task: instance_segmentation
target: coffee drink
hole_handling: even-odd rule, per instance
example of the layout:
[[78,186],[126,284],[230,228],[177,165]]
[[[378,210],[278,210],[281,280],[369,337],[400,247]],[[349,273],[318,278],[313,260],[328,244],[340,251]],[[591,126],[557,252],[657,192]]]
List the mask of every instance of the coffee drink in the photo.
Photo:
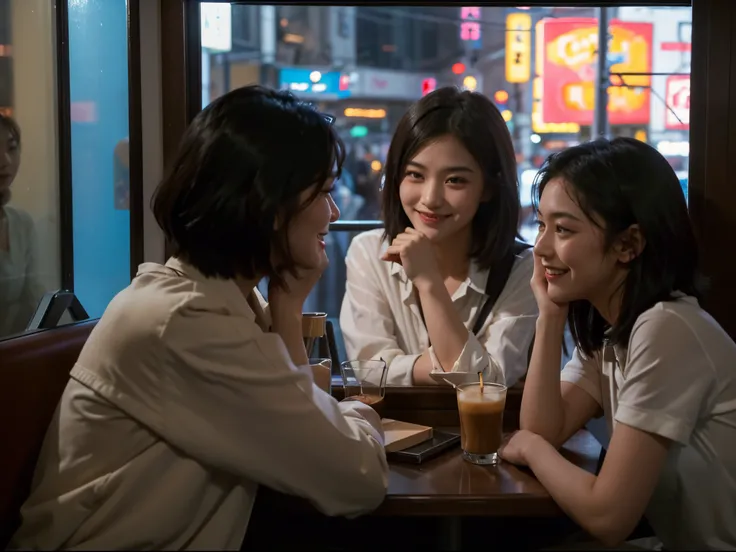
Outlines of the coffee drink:
[[501,444],[503,433],[503,414],[505,406],[506,387],[496,384],[485,384],[482,394],[479,384],[474,383],[459,386],[457,393],[458,407],[461,429],[461,446],[465,458],[473,463],[486,464],[494,464],[498,462],[497,452]]
[[376,395],[359,394],[344,398],[347,400],[356,400],[361,402],[371,407],[383,418],[384,404],[384,397]]

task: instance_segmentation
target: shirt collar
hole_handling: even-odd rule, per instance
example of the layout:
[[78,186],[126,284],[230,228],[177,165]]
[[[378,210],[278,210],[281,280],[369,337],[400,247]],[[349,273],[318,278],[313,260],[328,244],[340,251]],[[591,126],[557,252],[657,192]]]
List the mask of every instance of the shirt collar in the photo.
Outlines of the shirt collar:
[[475,261],[471,260],[468,277],[466,281],[469,287],[481,294],[486,295],[487,282],[490,276],[490,271],[487,269],[480,269]]
[[[200,291],[206,293],[214,293],[222,299],[224,305],[234,314],[242,315],[255,322],[255,314],[238,286],[233,279],[213,278],[208,278],[192,265],[176,257],[172,257],[166,262],[165,267],[178,273],[184,277],[194,282],[197,287],[201,286]],[[138,274],[149,272],[145,264],[140,266]]]

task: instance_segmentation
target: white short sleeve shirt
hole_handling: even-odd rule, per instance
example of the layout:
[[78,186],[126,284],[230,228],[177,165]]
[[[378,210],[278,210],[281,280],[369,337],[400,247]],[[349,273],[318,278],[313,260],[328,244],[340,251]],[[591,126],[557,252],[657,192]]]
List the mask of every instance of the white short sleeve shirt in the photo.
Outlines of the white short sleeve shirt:
[[[363,233],[354,238],[347,253],[347,284],[340,316],[340,326],[345,340],[346,352],[350,358],[373,359],[383,358],[388,364],[388,385],[413,385],[413,366],[419,356],[429,349],[435,372],[443,371],[431,347],[413,285],[399,264],[382,261],[380,257],[386,246],[381,229]],[[486,299],[485,288],[489,273],[472,263],[468,277],[453,295],[452,300],[468,330],[468,339],[462,352],[449,371],[475,375],[479,371],[501,370],[509,387],[526,373],[528,352],[534,335],[538,310],[530,285],[533,268],[533,256],[530,248],[518,256],[503,290],[477,336],[471,333],[476,317]]]
[[601,405],[611,434],[616,424],[622,423],[672,440],[666,464],[647,510],[647,518],[666,549],[736,549],[736,345],[716,321],[705,312],[693,297],[682,297],[677,300],[658,303],[639,317],[634,326],[627,347],[608,346],[591,358],[585,358],[578,350],[562,372],[561,379],[581,387]]

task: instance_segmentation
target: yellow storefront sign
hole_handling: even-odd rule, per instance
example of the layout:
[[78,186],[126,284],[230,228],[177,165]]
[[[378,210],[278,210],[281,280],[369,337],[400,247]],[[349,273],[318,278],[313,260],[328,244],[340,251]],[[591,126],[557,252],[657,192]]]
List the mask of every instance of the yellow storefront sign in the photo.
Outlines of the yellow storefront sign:
[[531,18],[529,14],[523,13],[512,13],[507,16],[506,21],[506,69],[505,73],[506,81],[510,83],[522,83],[530,81],[531,61]]

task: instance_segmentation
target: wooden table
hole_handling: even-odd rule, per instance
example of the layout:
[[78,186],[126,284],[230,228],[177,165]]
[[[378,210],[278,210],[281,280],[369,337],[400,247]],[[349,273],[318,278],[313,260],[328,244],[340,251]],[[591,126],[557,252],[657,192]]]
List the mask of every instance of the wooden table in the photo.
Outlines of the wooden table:
[[[388,491],[384,502],[372,515],[407,516],[472,516],[513,517],[517,516],[554,517],[565,515],[530,470],[518,467],[502,461],[498,466],[480,466],[469,463],[462,458],[459,445],[422,465],[414,465],[392,462],[390,468]],[[566,443],[562,450],[563,455],[576,465],[594,474],[602,446],[587,430],[581,430]],[[437,428],[444,431],[454,431],[450,429]]]
[[[496,466],[476,466],[462,459],[458,446],[421,465],[391,462],[387,495],[381,506],[371,514],[354,520],[327,517],[319,513],[305,500],[264,489],[259,490],[253,523],[262,525],[278,519],[280,528],[291,526],[307,540],[306,535],[311,531],[311,539],[321,539],[326,533],[335,539],[313,543],[316,548],[330,548],[352,535],[401,531],[406,533],[423,534],[430,530],[435,532],[426,541],[442,550],[459,550],[467,540],[467,523],[483,518],[478,524],[484,533],[493,526],[505,526],[510,533],[506,535],[513,542],[513,532],[544,531],[558,521],[569,528],[573,525],[529,470],[503,462]],[[593,473],[596,469],[601,447],[594,437],[586,430],[581,430],[563,446],[562,454],[575,464]],[[259,537],[248,531],[255,540],[250,546],[263,550],[265,535]],[[417,549],[428,549],[413,536],[408,544],[415,544]],[[272,524],[269,534],[274,535],[277,526]],[[436,428],[445,431],[458,431],[452,428]],[[398,548],[407,549],[407,541]],[[292,541],[287,547],[295,546]]]

